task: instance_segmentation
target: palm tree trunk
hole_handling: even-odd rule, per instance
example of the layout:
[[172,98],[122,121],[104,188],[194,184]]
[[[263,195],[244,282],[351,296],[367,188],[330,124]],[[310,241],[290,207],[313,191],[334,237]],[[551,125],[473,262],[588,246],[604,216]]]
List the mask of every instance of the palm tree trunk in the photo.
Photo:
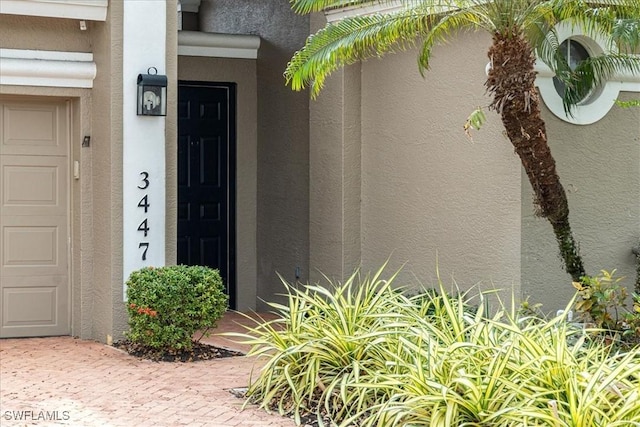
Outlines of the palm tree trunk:
[[566,271],[574,281],[580,281],[585,272],[577,243],[573,237],[569,221],[569,209],[566,194],[556,171],[555,161],[548,145],[545,124],[540,115],[539,98],[535,86],[534,54],[532,48],[516,28],[507,34],[495,34],[488,54],[492,64],[486,84],[489,91],[494,97],[491,105],[500,115],[508,137],[512,143],[520,159],[533,189],[539,215],[547,219],[552,225]]

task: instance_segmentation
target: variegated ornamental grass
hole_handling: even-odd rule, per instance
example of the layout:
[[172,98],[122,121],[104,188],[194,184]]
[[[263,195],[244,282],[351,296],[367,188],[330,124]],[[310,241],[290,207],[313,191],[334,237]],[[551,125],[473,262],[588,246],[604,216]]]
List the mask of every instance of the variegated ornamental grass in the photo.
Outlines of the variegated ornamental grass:
[[590,340],[584,331],[571,327],[562,316],[545,321],[519,317],[513,310],[487,314],[484,295],[479,295],[477,308],[468,303],[470,293],[448,296],[440,283],[440,293],[428,292],[411,298],[390,286],[394,276],[385,280],[382,269],[367,277],[356,273],[343,283],[298,287],[287,284],[288,300],[286,305],[271,304],[282,318],[256,324],[243,339],[254,346],[249,354],[266,358],[266,364],[250,385],[248,397],[262,406],[293,415],[298,422],[308,413],[316,413],[320,421],[345,426],[551,426],[555,427],[640,426],[640,348],[621,353]]

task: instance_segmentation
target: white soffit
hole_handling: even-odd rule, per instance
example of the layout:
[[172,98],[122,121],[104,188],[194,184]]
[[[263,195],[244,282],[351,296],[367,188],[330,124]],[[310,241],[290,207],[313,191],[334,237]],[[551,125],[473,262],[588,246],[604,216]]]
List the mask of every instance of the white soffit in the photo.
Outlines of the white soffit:
[[237,35],[229,34],[209,33],[193,31],[178,31],[178,55],[185,56],[217,57],[224,58],[256,59],[260,43],[260,37],[253,35]]
[[[337,7],[333,9],[324,12],[326,18],[329,23],[348,17],[359,16],[365,16],[379,13],[380,14],[386,14],[398,11],[404,8],[408,0],[391,0],[381,1],[371,0],[370,2],[354,6]],[[457,8],[456,6],[445,3],[439,6],[443,12],[444,11]],[[618,0],[611,0],[612,3],[618,3]],[[590,3],[597,3],[597,1],[591,1]],[[481,2],[483,3],[490,0],[486,0]]]
[[106,19],[108,4],[108,0],[0,0],[0,14],[8,14],[49,17],[101,21],[105,21]]
[[0,85],[36,86],[59,87],[92,88],[97,69],[91,53],[30,50],[4,49],[0,48]]
[[338,8],[324,12],[328,22],[333,22],[347,17],[358,16],[364,16],[379,13],[383,14],[395,12],[403,8],[402,1],[400,0],[382,3],[376,3],[372,2],[371,4],[339,8]]

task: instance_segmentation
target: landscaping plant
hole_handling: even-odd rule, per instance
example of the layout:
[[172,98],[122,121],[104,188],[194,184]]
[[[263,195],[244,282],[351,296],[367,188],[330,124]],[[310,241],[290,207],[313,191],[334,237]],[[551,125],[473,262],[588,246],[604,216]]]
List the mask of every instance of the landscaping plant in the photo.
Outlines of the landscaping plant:
[[[281,413],[292,414],[298,423],[304,413],[316,413],[320,419],[327,416],[336,419],[347,419],[386,399],[378,394],[383,390],[361,386],[364,382],[373,381],[383,367],[379,366],[381,359],[380,353],[387,340],[389,332],[396,323],[399,328],[395,333],[404,334],[396,309],[407,299],[390,287],[390,281],[381,279],[381,270],[374,275],[362,277],[356,272],[343,283],[327,288],[320,286],[306,286],[300,289],[283,281],[288,293],[288,304],[269,303],[283,317],[259,324],[246,335],[239,335],[254,347],[248,354],[267,358],[267,362],[260,375],[259,379],[251,384],[247,396],[264,406],[276,409]],[[375,331],[381,331],[384,326],[386,332],[377,336]]]
[[609,272],[603,269],[598,276],[587,278],[581,282],[573,282],[574,287],[578,290],[578,298],[575,304],[576,310],[585,321],[593,322],[607,343],[625,346],[633,346],[640,345],[640,294],[631,293],[631,309],[627,305],[629,295],[626,289],[621,283],[623,278],[615,277],[615,270]]
[[[566,21],[590,34],[612,35],[612,42],[623,52],[634,52],[639,45],[638,26],[640,19],[640,2],[636,0],[599,1],[567,0],[380,0],[375,3],[395,5],[391,12],[347,17],[328,24],[307,39],[306,44],[292,58],[285,72],[286,81],[295,91],[310,86],[312,96],[317,95],[332,72],[343,66],[398,50],[418,47],[418,67],[422,74],[429,68],[434,47],[452,39],[461,31],[483,31],[492,35],[492,43],[488,50],[490,65],[485,86],[492,99],[488,107],[499,114],[507,135],[520,159],[533,190],[537,212],[551,224],[565,269],[577,283],[587,274],[569,223],[569,205],[549,147],[546,127],[541,115],[534,63],[538,57],[555,72],[557,78],[564,86],[565,110],[569,112],[593,90],[619,71],[624,70],[640,73],[640,57],[622,53],[596,55],[572,67],[559,52],[559,40],[553,28],[559,23]],[[302,14],[325,11],[335,8],[365,6],[372,0],[290,0],[293,10]],[[482,121],[476,116],[472,122]]]
[[640,347],[623,352],[598,340],[590,340],[590,332],[574,327],[562,316],[546,320],[535,317],[521,317],[513,309],[487,313],[486,295],[456,292],[448,293],[440,282],[438,293],[430,291],[410,298],[392,288],[393,276],[385,280],[381,269],[372,275],[354,274],[343,283],[327,282],[326,286],[314,285],[298,287],[285,283],[288,293],[287,304],[270,304],[281,318],[258,323],[241,337],[254,346],[249,354],[263,358],[266,362],[256,378],[252,379],[247,395],[250,401],[283,414],[293,415],[298,423],[310,414],[315,414],[321,425],[358,426],[544,426],[557,427],[631,426],[640,424]]
[[198,340],[207,334],[208,330],[214,327],[227,308],[228,300],[218,271],[207,267],[178,265],[158,268],[148,267],[132,272],[127,282],[127,306],[130,330],[125,334],[130,341],[151,348],[171,351],[192,349],[194,335],[198,330],[203,332]]

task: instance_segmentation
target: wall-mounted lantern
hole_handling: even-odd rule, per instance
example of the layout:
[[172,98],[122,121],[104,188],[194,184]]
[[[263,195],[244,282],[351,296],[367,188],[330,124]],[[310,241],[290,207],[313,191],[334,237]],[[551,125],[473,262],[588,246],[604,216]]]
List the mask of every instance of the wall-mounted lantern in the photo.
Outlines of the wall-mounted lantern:
[[163,75],[157,75],[157,69],[151,66],[147,71],[148,74],[139,74],[137,80],[137,115],[158,116],[166,116],[166,104],[167,76]]

